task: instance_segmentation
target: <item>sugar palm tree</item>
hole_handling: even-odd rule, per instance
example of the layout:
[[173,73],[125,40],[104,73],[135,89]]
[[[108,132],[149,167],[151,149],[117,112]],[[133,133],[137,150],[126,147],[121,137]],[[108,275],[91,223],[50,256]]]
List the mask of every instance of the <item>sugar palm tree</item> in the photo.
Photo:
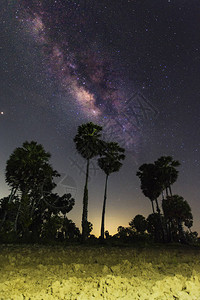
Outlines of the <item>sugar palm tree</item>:
[[165,237],[164,236],[164,232],[160,210],[158,202],[158,198],[163,190],[163,186],[161,181],[160,180],[160,169],[154,164],[143,164],[143,165],[139,167],[139,171],[135,174],[140,178],[141,182],[141,188],[144,195],[150,199],[152,206],[153,214],[155,214],[154,204],[153,204],[155,200],[156,204],[156,207],[159,219],[159,223],[154,223],[158,225],[156,229],[155,234],[157,237],[160,227],[162,234],[162,240],[164,241]]
[[78,128],[78,131],[74,139],[75,144],[78,152],[87,162],[86,171],[86,176],[84,189],[83,202],[82,223],[82,242],[83,240],[84,242],[87,237],[88,228],[88,218],[87,220],[88,212],[88,186],[89,168],[90,160],[99,154],[101,150],[101,147],[102,143],[100,139],[101,135],[102,127],[95,124],[91,122],[80,125]]
[[106,176],[105,185],[104,198],[102,214],[101,231],[101,239],[104,239],[104,233],[105,227],[104,229],[105,219],[105,213],[107,194],[107,184],[109,175],[114,172],[118,172],[122,165],[121,160],[125,160],[125,154],[124,156],[125,149],[120,147],[117,142],[111,142],[109,143],[104,143],[104,148],[100,158],[98,160],[98,164],[101,169],[105,172]]
[[156,162],[155,160],[155,165],[159,168],[160,176],[159,174],[160,182],[161,180],[163,187],[163,191],[165,188],[166,193],[166,197],[170,195],[172,198],[172,194],[171,185],[176,182],[176,181],[178,177],[178,172],[176,168],[179,166],[180,166],[180,162],[177,160],[172,160],[174,159],[170,156],[161,156]]
[[[20,213],[24,205],[25,205],[27,212],[30,212],[30,217],[34,212],[38,204],[39,199],[41,199],[44,189],[50,191],[56,186],[53,182],[53,177],[58,176],[58,172],[54,171],[49,163],[50,154],[44,150],[43,146],[33,141],[29,142],[25,141],[21,147],[16,148],[9,158],[7,162],[6,169],[6,181],[11,188],[14,193],[18,193],[20,196],[20,200],[14,224],[14,230],[17,231],[17,224]],[[12,201],[12,197],[10,197],[9,201]]]
[[27,193],[34,189],[41,180],[42,175],[47,172],[52,175],[56,175],[49,164],[49,160],[51,156],[50,153],[46,152],[42,146],[33,141],[29,142],[25,141],[21,147],[16,148],[12,154],[11,154],[6,166],[6,181],[11,188],[16,188],[23,193]]
[[162,185],[160,181],[158,170],[158,168],[153,164],[144,164],[139,167],[139,171],[135,174],[140,178],[141,184],[141,188],[143,193],[146,197],[150,199],[152,206],[153,213],[155,213],[154,205],[154,201],[156,202],[156,206],[158,214],[160,211],[160,210],[157,199],[160,195],[162,191]]

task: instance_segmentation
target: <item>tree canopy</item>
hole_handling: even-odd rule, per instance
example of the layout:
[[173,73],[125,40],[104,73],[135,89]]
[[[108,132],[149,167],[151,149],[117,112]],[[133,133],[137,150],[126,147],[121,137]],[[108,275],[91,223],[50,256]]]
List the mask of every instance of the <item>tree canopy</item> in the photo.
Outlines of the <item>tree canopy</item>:
[[0,202],[0,214],[2,217],[0,229],[6,231],[10,232],[14,231],[16,236],[33,236],[38,238],[42,235],[43,227],[51,220],[52,215],[57,216],[54,220],[58,220],[60,213],[64,215],[70,211],[73,208],[75,201],[71,196],[71,194],[65,194],[60,196],[52,192],[56,185],[54,182],[55,177],[59,176],[58,172],[51,167],[49,160],[52,155],[44,150],[43,146],[33,141],[29,142],[25,141],[22,146],[15,149],[8,159],[6,166],[6,181],[11,188],[11,193],[9,197],[3,198]]

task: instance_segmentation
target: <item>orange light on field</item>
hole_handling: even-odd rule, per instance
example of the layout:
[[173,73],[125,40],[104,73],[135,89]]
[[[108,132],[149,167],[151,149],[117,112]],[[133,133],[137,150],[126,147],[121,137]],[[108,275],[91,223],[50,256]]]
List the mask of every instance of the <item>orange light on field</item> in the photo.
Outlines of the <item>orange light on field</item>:
[[5,113],[2,111],[0,113],[2,115]]

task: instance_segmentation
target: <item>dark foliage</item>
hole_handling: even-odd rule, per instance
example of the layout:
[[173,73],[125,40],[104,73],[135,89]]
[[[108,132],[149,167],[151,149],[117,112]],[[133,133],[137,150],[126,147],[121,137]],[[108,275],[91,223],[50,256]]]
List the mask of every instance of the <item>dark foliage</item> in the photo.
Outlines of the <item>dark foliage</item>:
[[32,241],[38,241],[42,238],[55,239],[58,231],[62,228],[63,224],[62,218],[60,215],[64,216],[73,208],[75,201],[71,196],[71,194],[65,194],[62,196],[52,193],[53,188],[55,188],[54,177],[59,176],[58,172],[52,169],[51,165],[49,163],[50,154],[44,150],[43,146],[32,141],[23,143],[22,147],[19,147],[14,150],[7,162],[6,169],[6,181],[11,188],[10,196],[0,200],[0,234],[3,241],[10,240],[12,236],[15,240]]
[[78,152],[87,162],[86,171],[86,176],[84,189],[83,202],[82,224],[82,239],[83,243],[87,238],[88,234],[88,200],[88,186],[89,168],[90,160],[94,157],[100,154],[103,146],[103,142],[100,139],[101,135],[102,127],[95,124],[91,122],[85,124],[83,124],[78,127],[78,131],[74,139],[75,144]]

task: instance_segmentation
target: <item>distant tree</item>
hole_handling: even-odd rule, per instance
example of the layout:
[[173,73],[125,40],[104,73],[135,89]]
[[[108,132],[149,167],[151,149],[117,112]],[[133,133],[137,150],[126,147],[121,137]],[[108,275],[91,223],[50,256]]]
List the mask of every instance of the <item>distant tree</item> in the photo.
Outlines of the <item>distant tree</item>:
[[111,237],[108,230],[107,231],[106,229],[105,234],[106,239],[109,239]]
[[117,229],[118,233],[118,236],[121,238],[123,238],[127,236],[127,229],[125,227],[121,226],[120,225]]
[[198,242],[198,234],[195,230],[193,233],[190,229],[190,231],[186,231],[185,234],[185,239],[186,243],[193,244],[199,243]]
[[91,222],[87,221],[86,233],[87,235],[86,234],[87,237],[90,236],[91,231],[92,233],[93,228],[93,224]]
[[174,159],[170,156],[163,156],[161,157],[155,161],[155,166],[158,167],[159,171],[159,179],[163,187],[163,191],[165,188],[166,194],[166,196],[172,196],[172,194],[171,185],[176,182],[176,181],[178,177],[178,172],[176,168],[180,166],[180,162],[177,160],[172,160]]
[[120,169],[122,165],[121,160],[125,160],[125,154],[124,156],[125,149],[120,147],[117,142],[110,142],[108,143],[104,143],[104,146],[102,151],[101,156],[98,160],[98,164],[101,169],[103,170],[106,175],[105,188],[104,195],[104,199],[102,212],[101,233],[101,239],[104,239],[105,221],[105,213],[107,194],[107,184],[109,175],[114,172],[118,172]]
[[[72,198],[70,193],[60,196],[56,193],[52,193],[47,196],[43,198],[39,205],[37,210],[34,215],[32,223],[29,227],[30,232],[31,231],[33,236],[38,237],[41,235],[41,231],[43,230],[43,225],[46,224],[50,223],[51,225],[52,219],[51,221],[52,216],[58,216],[65,219],[68,212],[71,211],[76,201]],[[58,228],[63,227],[65,226],[59,222],[63,219],[58,218],[54,218],[54,223]],[[58,224],[56,224],[56,220],[59,220]]]
[[141,234],[145,234],[144,233],[147,229],[147,222],[144,216],[143,216],[139,214],[135,216],[129,223],[130,227],[136,229],[137,233]]
[[126,240],[134,235],[134,231],[131,229],[133,228],[120,226],[117,228],[118,234],[117,232],[117,237],[123,240]]
[[89,168],[90,160],[99,154],[101,150],[101,143],[102,143],[100,139],[101,135],[100,132],[102,131],[102,127],[95,124],[91,122],[88,122],[90,123],[83,124],[78,127],[78,132],[75,137],[74,140],[78,153],[87,161],[86,172],[86,177],[84,189],[83,203],[82,224],[82,241],[85,241],[88,233],[88,227],[87,223],[88,213],[88,186]]
[[57,215],[51,215],[47,222],[46,221],[43,225],[42,232],[42,238],[49,240],[57,239],[56,238],[56,237],[60,228],[62,227],[63,220],[62,217],[61,217]]
[[181,164],[170,156],[162,156],[156,161],[152,164],[144,164],[139,167],[139,171],[135,174],[141,179],[141,188],[144,195],[150,199],[152,206],[153,213],[155,213],[154,206],[153,204],[155,200],[160,223],[156,225],[161,228],[162,232],[162,240],[164,241],[165,237],[164,226],[162,219],[161,212],[158,203],[158,198],[161,193],[164,200],[164,194],[163,192],[165,189],[167,197],[170,194],[172,197],[171,185],[176,181],[178,176],[178,171],[175,169]]
[[163,223],[163,217],[157,213],[151,213],[147,218],[147,230],[149,234],[153,237],[155,242],[159,242],[163,240],[163,229],[160,225],[162,221]]
[[182,197],[178,195],[173,195],[172,197],[168,195],[167,199],[163,199],[162,203],[163,213],[164,211],[164,216],[167,222],[168,226],[169,239],[172,241],[177,239],[183,242],[184,242],[184,235],[183,224],[186,226],[191,227],[193,222],[193,217],[191,211],[191,209],[187,201]]
[[79,239],[80,235],[80,232],[78,227],[76,227],[75,223],[71,220],[66,217],[63,220],[62,228],[61,231],[63,235],[63,238],[66,239],[72,240],[77,239]]

